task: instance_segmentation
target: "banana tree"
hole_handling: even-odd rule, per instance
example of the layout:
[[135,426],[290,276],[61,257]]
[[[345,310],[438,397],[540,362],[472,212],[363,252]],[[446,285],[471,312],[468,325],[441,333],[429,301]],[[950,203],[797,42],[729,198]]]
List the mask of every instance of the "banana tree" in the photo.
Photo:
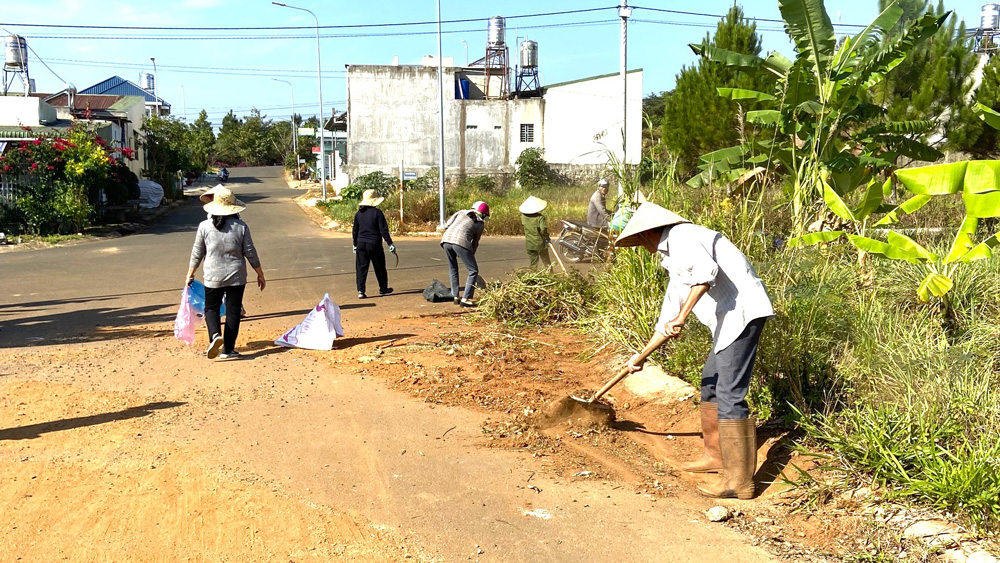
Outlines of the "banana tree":
[[[834,241],[844,236],[860,251],[887,258],[906,261],[924,266],[925,275],[917,290],[918,299],[927,302],[933,297],[942,298],[954,287],[954,273],[963,264],[992,257],[995,249],[1000,243],[997,232],[976,243],[976,236],[980,218],[1000,217],[1000,161],[964,161],[953,163],[897,170],[894,176],[912,196],[901,204],[888,210],[873,226],[880,227],[892,225],[904,214],[912,213],[930,202],[933,197],[961,194],[966,213],[946,256],[939,256],[902,233],[888,230],[884,241],[845,231],[831,231],[808,234],[790,241],[794,245],[807,245]],[[887,180],[886,186],[869,185],[868,192],[858,205],[850,206],[828,186],[825,187],[825,201],[830,209],[845,220],[866,222],[874,213],[884,209],[881,205],[883,193],[891,180]]]
[[791,210],[797,235],[802,233],[814,206],[824,197],[827,185],[842,197],[892,171],[901,155],[917,160],[937,160],[942,154],[918,140],[934,126],[928,121],[891,122],[886,118],[886,109],[870,102],[869,90],[886,76],[914,47],[936,33],[950,13],[938,18],[928,14],[912,23],[899,35],[889,39],[887,32],[899,21],[903,10],[893,3],[859,34],[838,41],[822,0],[778,0],[786,31],[795,45],[796,55],[794,62],[773,51],[765,58],[723,50],[706,45],[690,45],[695,52],[711,61],[753,72],[772,72],[778,79],[774,93],[720,87],[719,94],[754,108],[746,113],[746,120],[764,131],[752,141],[702,155],[701,173],[690,182],[697,184],[719,180],[731,181],[759,166],[786,175],[791,189]]

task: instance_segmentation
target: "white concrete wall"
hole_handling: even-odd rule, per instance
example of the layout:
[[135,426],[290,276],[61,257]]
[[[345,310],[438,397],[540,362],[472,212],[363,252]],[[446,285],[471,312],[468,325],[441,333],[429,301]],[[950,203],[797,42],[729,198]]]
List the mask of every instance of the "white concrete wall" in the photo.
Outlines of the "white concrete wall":
[[18,96],[0,96],[0,125],[19,125],[36,127],[50,124],[57,120],[56,109],[39,98]]
[[[568,164],[600,164],[608,161],[608,151],[613,152],[618,159],[622,159],[622,88],[620,75],[614,75],[546,88],[544,112],[545,133],[544,146],[546,160],[551,163]],[[637,163],[641,157],[642,100],[643,93],[642,70],[628,72],[627,137],[628,158],[631,163]]]

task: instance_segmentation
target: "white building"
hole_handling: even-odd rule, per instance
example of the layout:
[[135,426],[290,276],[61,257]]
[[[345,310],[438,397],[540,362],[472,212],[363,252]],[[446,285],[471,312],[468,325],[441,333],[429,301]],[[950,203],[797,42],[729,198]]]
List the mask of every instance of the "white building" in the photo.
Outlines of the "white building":
[[[483,67],[444,67],[445,97],[445,173],[460,176],[513,171],[516,160],[526,147],[543,148],[546,160],[561,172],[603,168],[612,156],[623,159],[622,135],[623,111],[621,77],[616,73],[541,87],[541,96],[506,100],[483,99]],[[422,173],[438,165],[439,117],[437,63],[432,58],[423,65],[347,65],[347,172],[353,176],[378,171],[396,174],[402,162],[406,170]],[[628,72],[627,137],[628,161],[638,162],[641,149],[642,69]]]

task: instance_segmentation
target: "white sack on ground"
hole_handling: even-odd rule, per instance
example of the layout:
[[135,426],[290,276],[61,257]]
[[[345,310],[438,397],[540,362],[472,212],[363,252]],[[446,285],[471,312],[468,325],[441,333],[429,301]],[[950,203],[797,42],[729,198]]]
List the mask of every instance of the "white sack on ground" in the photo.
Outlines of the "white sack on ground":
[[340,319],[340,308],[330,298],[326,293],[321,301],[306,317],[303,322],[285,333],[274,342],[281,346],[318,350],[331,350],[335,339],[344,335]]
[[161,203],[164,196],[164,191],[161,185],[151,180],[140,180],[139,185],[140,196],[138,205],[142,208],[157,208]]

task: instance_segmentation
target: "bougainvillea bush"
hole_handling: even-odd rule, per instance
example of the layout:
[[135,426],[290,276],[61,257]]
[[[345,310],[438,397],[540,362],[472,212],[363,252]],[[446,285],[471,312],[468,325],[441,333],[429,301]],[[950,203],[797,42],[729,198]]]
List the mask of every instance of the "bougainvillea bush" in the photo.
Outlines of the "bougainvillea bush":
[[44,234],[75,232],[88,225],[94,216],[95,206],[101,203],[116,204],[138,196],[137,179],[126,164],[135,157],[130,148],[112,148],[87,124],[77,124],[63,137],[53,137],[22,141],[0,157],[0,171],[15,187],[13,201],[9,202],[3,218],[8,226],[27,233]]

